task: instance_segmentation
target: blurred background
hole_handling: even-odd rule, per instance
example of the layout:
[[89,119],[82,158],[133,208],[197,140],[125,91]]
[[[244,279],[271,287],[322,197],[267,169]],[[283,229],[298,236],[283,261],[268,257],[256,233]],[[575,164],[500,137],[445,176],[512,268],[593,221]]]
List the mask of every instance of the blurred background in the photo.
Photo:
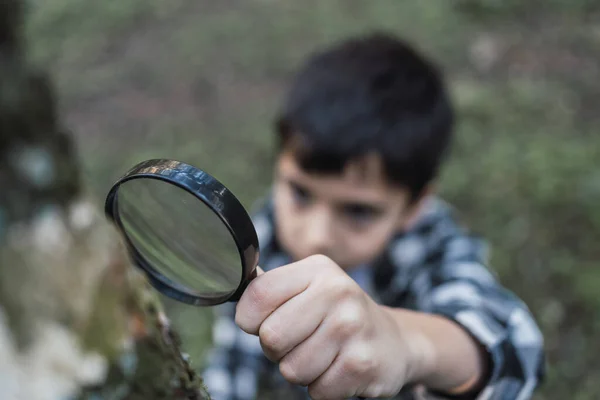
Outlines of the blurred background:
[[[455,150],[441,180],[442,195],[457,206],[473,229],[487,236],[493,246],[493,266],[505,284],[528,303],[545,334],[548,363],[547,379],[535,399],[599,399],[600,391],[600,166],[600,0],[436,0],[418,1],[376,0],[285,1],[281,0],[45,0],[31,2],[27,29],[35,60],[52,73],[60,98],[60,110],[77,143],[88,187],[100,206],[112,182],[136,162],[153,157],[175,158],[198,166],[217,176],[250,208],[269,186],[273,155],[271,120],[292,73],[307,54],[340,38],[377,29],[395,32],[411,42],[446,71],[460,117]],[[195,365],[201,369],[210,340],[211,311],[165,302]]]

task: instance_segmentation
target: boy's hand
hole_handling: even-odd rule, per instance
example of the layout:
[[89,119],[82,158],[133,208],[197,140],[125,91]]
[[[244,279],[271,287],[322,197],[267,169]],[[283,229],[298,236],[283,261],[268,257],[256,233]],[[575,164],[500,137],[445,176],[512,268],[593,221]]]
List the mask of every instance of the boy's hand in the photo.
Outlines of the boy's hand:
[[248,287],[237,305],[236,322],[243,331],[259,336],[265,355],[271,360],[278,363],[282,375],[291,383],[307,386],[311,397],[315,399],[342,399],[356,396],[373,397],[390,397],[398,393],[404,384],[413,379],[414,367],[420,363],[415,357],[422,351],[407,343],[411,333],[399,327],[387,309],[376,304],[344,271],[325,256],[314,256],[273,270],[258,276]]

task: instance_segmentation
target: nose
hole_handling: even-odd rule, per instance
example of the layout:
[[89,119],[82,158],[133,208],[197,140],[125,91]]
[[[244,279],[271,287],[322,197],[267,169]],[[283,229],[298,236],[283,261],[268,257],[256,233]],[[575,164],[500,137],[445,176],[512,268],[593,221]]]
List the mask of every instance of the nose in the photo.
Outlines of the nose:
[[312,255],[315,254],[320,254],[329,255],[333,244],[333,217],[331,213],[325,206],[321,207],[315,207],[309,218],[306,219],[305,236],[304,238],[307,251]]

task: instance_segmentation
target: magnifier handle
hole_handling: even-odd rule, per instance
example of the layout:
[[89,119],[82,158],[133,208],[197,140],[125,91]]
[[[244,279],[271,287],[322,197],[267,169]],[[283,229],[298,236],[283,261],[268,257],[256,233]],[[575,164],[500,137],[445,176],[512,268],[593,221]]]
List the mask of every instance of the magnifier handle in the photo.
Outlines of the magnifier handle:
[[252,280],[256,278],[258,276],[263,274],[264,272],[261,268],[257,266],[249,277],[242,282],[234,294],[229,298],[228,302],[235,302],[239,301],[243,293]]

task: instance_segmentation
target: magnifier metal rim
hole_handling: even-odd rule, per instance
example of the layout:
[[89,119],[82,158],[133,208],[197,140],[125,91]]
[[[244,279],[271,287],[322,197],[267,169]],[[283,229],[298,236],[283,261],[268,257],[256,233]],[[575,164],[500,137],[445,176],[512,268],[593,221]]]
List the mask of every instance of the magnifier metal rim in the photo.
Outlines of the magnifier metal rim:
[[[238,300],[246,285],[256,272],[255,268],[257,264],[259,255],[259,247],[258,238],[250,217],[238,199],[217,179],[205,172],[191,165],[179,161],[167,159],[154,159],[139,163],[119,179],[112,187],[107,196],[105,204],[105,214],[116,223],[123,233],[135,263],[146,273],[151,284],[160,292],[174,299],[188,304],[206,306],[220,304],[224,302]],[[161,180],[174,185],[186,191],[207,205],[223,222],[231,234],[236,244],[242,264],[242,271],[237,289],[225,295],[218,297],[204,297],[196,293],[191,293],[189,289],[168,278],[158,271],[143,257],[132,243],[123,226],[118,210],[118,190],[122,184],[128,181],[141,178]]]

